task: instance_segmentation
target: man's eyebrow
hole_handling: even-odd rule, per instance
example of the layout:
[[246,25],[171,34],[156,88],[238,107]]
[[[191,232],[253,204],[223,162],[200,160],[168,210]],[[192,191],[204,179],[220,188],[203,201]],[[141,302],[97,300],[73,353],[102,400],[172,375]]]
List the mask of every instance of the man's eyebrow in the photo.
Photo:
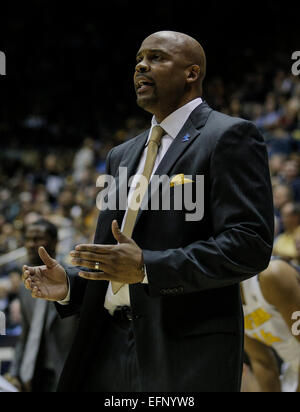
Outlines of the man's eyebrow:
[[142,50],[139,52],[138,53],[136,57],[138,58],[140,56],[145,53],[161,53],[167,55],[169,54],[164,50],[162,49],[144,49],[146,50]]

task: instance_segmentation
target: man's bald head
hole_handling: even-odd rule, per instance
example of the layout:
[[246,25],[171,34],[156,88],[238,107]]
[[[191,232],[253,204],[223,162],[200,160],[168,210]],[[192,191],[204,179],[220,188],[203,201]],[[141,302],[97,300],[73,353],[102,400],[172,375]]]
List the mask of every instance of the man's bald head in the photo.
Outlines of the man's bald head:
[[137,63],[135,75],[135,84],[138,100],[138,104],[143,108],[153,114],[159,119],[163,119],[174,111],[195,99],[202,96],[203,88],[203,83],[206,73],[206,58],[205,53],[201,45],[193,38],[185,34],[172,31],[161,31],[151,35],[144,40],[137,55]]
[[201,83],[201,87],[206,74],[206,55],[204,49],[198,41],[192,37],[186,34],[178,32],[172,31],[161,31],[153,34],[144,40],[143,44],[148,43],[154,40],[160,43],[162,47],[168,47],[170,51],[179,55],[183,59],[185,60],[187,66],[190,65],[198,65],[200,68],[200,75],[199,79]]

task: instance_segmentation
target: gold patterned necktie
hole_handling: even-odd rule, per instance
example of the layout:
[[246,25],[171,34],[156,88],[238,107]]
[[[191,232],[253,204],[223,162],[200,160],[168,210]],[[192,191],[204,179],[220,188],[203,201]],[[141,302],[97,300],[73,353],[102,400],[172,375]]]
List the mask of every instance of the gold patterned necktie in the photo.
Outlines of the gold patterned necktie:
[[[163,136],[166,132],[159,126],[155,126],[152,130],[151,137],[149,141],[147,155],[143,173],[142,172],[142,176],[147,179],[148,185],[150,181],[161,142]],[[138,186],[133,193],[132,200],[127,213],[124,225],[123,231],[122,231],[124,235],[130,238],[132,237],[133,232],[136,221],[142,202],[147,190],[147,186],[142,185],[141,187]],[[114,294],[117,294],[124,285],[116,282],[112,282],[112,289]],[[134,207],[132,206],[134,201]],[[139,198],[139,201],[136,200]]]

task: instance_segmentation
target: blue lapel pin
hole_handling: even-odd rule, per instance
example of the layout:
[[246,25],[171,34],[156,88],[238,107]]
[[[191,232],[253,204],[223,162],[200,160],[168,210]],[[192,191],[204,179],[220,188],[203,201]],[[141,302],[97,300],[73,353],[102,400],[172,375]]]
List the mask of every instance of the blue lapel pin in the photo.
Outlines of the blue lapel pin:
[[190,139],[190,135],[188,134],[183,137],[183,142],[188,142]]

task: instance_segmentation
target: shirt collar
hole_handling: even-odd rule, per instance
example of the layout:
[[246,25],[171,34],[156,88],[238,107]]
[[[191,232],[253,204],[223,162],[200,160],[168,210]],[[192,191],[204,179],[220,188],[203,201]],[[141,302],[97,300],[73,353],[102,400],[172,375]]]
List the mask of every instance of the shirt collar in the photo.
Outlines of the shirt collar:
[[[165,119],[163,121],[160,125],[165,131],[169,136],[175,139],[192,113],[197,107],[203,103],[203,101],[201,98],[197,98],[184,106],[180,108],[171,114]],[[158,125],[157,119],[153,115],[152,124],[152,128]],[[151,134],[151,129],[148,139],[148,144]]]

